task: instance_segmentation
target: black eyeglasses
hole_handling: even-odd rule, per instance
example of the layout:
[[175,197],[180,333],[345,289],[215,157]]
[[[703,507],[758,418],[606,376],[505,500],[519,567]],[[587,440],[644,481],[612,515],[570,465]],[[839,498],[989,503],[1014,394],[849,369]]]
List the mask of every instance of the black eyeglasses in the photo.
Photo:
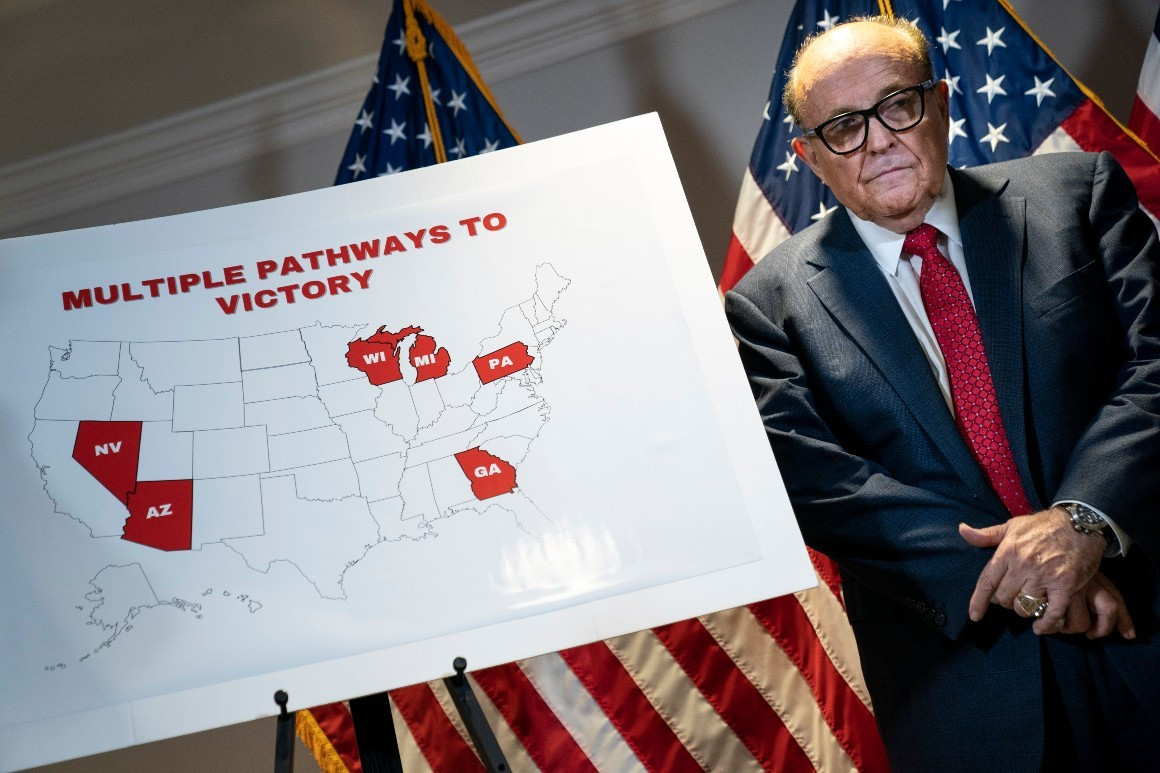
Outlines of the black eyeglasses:
[[819,137],[828,150],[838,155],[847,155],[860,149],[867,141],[870,115],[874,116],[884,126],[892,132],[904,131],[914,127],[923,119],[925,112],[925,91],[934,87],[934,81],[928,80],[920,84],[898,90],[884,97],[870,108],[845,113],[832,117],[811,130],[804,131],[804,137]]

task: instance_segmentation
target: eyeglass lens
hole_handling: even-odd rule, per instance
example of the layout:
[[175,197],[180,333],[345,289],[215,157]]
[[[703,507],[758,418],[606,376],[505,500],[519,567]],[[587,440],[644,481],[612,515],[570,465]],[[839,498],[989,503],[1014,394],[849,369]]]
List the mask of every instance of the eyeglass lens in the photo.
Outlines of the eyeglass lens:
[[868,111],[846,114],[835,118],[819,127],[817,131],[830,149],[837,153],[851,152],[862,146],[866,139],[868,128],[868,113],[873,112],[884,125],[893,131],[901,131],[911,128],[922,119],[924,104],[922,86],[915,86],[888,96]]

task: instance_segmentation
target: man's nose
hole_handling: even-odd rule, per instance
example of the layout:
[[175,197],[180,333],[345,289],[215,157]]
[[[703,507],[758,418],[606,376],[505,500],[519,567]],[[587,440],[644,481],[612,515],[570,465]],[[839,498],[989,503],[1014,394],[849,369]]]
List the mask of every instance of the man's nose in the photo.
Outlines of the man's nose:
[[890,147],[893,143],[894,137],[894,133],[889,129],[875,116],[871,116],[868,120],[866,148],[872,152],[877,152]]

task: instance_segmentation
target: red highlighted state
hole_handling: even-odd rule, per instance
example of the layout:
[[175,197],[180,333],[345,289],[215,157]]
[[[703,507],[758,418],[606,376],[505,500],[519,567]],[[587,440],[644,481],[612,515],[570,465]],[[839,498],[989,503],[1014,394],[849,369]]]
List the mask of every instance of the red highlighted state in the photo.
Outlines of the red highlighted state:
[[418,335],[409,351],[410,362],[417,372],[416,383],[445,376],[448,371],[451,357],[445,348],[438,348],[435,339],[426,335]]
[[383,326],[374,334],[365,339],[359,339],[349,342],[346,358],[349,366],[365,373],[372,385],[381,385],[399,380],[402,376],[398,359],[399,353],[399,343],[409,335],[421,333],[422,329],[418,327],[406,327],[393,334]]
[[73,458],[124,505],[136,485],[141,435],[141,422],[80,421],[74,445]]
[[122,539],[138,544],[166,551],[190,550],[192,541],[193,481],[187,479],[166,481],[143,481],[137,484],[137,490],[129,496],[128,507],[130,515],[125,524]]
[[482,500],[511,492],[516,487],[515,468],[507,462],[478,448],[474,448],[455,454],[455,458],[470,483],[473,493],[478,500]]
[[527,345],[517,341],[489,354],[482,355],[474,359],[473,363],[482,383],[486,384],[525,369],[534,362],[535,358],[529,355]]
[[412,365],[418,372],[416,382],[446,376],[451,357],[446,349],[438,348],[435,339],[429,336],[420,335],[423,331],[422,327],[408,326],[394,333],[382,326],[374,335],[349,342],[346,357],[348,365],[366,374],[370,383],[377,386],[400,380],[402,376],[399,360],[401,342],[410,335],[417,335],[408,353]]

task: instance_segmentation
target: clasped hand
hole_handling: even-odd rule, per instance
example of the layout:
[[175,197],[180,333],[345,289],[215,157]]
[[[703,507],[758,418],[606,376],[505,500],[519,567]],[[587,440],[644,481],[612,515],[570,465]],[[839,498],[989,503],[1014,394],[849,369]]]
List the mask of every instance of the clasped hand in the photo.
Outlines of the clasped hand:
[[1048,601],[1047,607],[1032,626],[1036,634],[1067,633],[1085,633],[1090,639],[1106,636],[1115,630],[1128,640],[1135,637],[1134,627],[1119,589],[1098,570],[1105,546],[1104,539],[1080,533],[1073,528],[1065,510],[1058,507],[1025,516],[1015,517],[1004,523],[979,530],[961,523],[958,531],[963,539],[975,547],[996,549],[981,573],[969,603],[969,617],[975,621],[981,620],[990,603],[1014,610],[1016,596],[1021,593]]

